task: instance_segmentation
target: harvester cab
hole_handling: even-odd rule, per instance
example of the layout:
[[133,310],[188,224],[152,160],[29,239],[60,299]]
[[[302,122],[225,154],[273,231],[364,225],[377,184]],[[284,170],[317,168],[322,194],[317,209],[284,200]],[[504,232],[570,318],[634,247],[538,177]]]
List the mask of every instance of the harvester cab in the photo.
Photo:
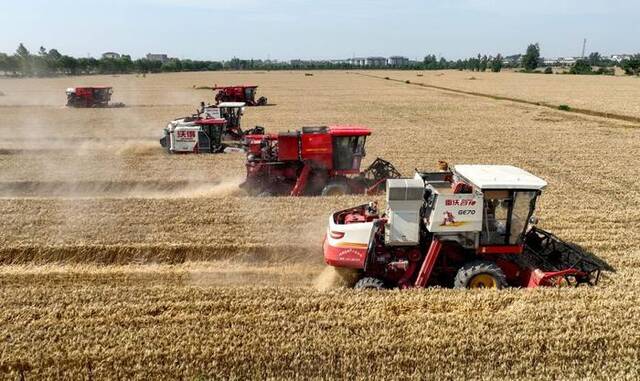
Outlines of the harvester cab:
[[334,267],[355,269],[360,277],[355,288],[422,287],[429,285],[452,286],[458,288],[500,288],[508,286],[531,287],[565,284],[596,284],[602,270],[612,270],[607,264],[578,247],[570,244],[535,226],[533,216],[537,201],[547,182],[517,167],[497,165],[458,165],[451,171],[419,173],[412,179],[392,179],[387,181],[386,213],[380,214],[374,204],[363,205],[334,213],[329,219],[329,225],[323,246],[325,262]]
[[374,193],[384,187],[384,181],[388,178],[401,176],[391,164],[379,158],[367,170],[360,172],[361,163],[366,154],[365,149],[366,138],[372,133],[367,127],[343,125],[343,126],[304,127],[301,131],[286,132],[277,134],[259,135],[248,135],[245,139],[247,155],[247,181],[241,186],[254,195],[289,195],[293,196],[310,195],[321,195],[328,196],[348,194]]
[[115,107],[121,107],[125,105],[119,103],[111,105],[109,104],[114,90],[110,87],[77,87],[75,88],[69,88],[66,90],[67,100],[67,106],[70,107],[82,108]]
[[225,102],[243,102],[250,106],[262,106],[267,104],[267,98],[261,97],[256,100],[256,96],[258,85],[225,86],[219,87],[217,85],[213,87],[213,91],[218,91],[215,97],[215,100],[217,104]]
[[218,117],[225,119],[227,123],[225,131],[225,140],[241,140],[244,135],[241,126],[241,120],[246,104],[243,102],[223,102],[217,105],[217,111]]

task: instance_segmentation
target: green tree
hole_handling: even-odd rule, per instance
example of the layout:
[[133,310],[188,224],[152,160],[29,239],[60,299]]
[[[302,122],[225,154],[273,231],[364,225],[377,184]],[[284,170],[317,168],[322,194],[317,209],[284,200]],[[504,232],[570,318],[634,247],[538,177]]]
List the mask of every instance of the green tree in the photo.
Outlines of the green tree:
[[499,72],[502,70],[503,64],[503,56],[502,58],[501,54],[497,54],[497,56],[492,59],[491,64],[491,71],[494,72]]
[[631,75],[640,75],[640,54],[636,54],[630,58],[626,58],[620,63],[620,67],[624,70],[626,74]]
[[487,70],[489,59],[486,54],[480,58],[480,60],[479,71],[484,72]]
[[580,59],[571,67],[569,73],[572,74],[577,74],[581,75],[588,74],[592,74],[593,70],[589,60],[585,59]]
[[17,47],[16,53],[19,57],[25,59],[30,57],[30,53],[28,49],[25,47],[23,43],[20,43],[18,49]]
[[593,52],[589,54],[588,61],[591,66],[601,66],[602,58],[599,52]]
[[522,58],[522,65],[526,71],[533,71],[538,67],[540,58],[540,48],[538,43],[530,44],[527,49],[526,52]]
[[60,63],[60,67],[64,73],[70,75],[74,75],[78,74],[78,69],[79,67],[78,60],[73,57],[67,56],[65,55],[60,58],[59,63]]
[[32,74],[31,59],[31,55],[29,51],[24,45],[23,43],[20,43],[18,49],[17,47],[16,53],[19,65],[19,70],[23,76],[27,76]]

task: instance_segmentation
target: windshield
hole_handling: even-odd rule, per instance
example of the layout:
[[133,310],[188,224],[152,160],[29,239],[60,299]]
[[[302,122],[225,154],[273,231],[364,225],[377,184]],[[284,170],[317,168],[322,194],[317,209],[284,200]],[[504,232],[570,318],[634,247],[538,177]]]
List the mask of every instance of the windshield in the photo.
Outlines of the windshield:
[[518,191],[497,190],[484,192],[484,217],[481,241],[482,245],[502,245],[506,244],[515,245],[521,244],[525,232],[530,218],[534,210],[537,192],[533,191]]
[[365,155],[364,147],[366,138],[365,136],[339,136],[334,138],[334,165],[336,170],[359,170],[361,160]]
[[510,231],[510,244],[521,244],[523,235],[528,225],[529,220],[535,208],[535,204],[536,192],[532,191],[528,191],[526,192],[514,192],[514,198],[513,209],[512,213]]

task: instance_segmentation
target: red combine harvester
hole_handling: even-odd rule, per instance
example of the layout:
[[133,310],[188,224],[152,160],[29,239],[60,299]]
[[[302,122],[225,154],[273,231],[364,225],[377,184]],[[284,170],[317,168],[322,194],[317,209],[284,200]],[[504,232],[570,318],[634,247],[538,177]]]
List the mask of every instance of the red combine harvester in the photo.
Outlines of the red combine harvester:
[[229,102],[243,102],[250,106],[263,106],[267,104],[267,97],[260,97],[257,101],[255,98],[258,85],[252,85],[228,86],[219,87],[216,85],[212,89],[218,92],[215,97],[216,103]]
[[374,202],[334,213],[330,218],[323,246],[325,262],[330,266],[355,270],[360,276],[354,288],[367,289],[425,287],[431,285],[460,288],[500,288],[508,286],[523,287],[590,284],[598,283],[602,270],[614,271],[605,262],[574,245],[564,242],[554,235],[535,226],[536,221],[533,217],[537,200],[547,182],[519,168],[499,165],[458,165],[451,171],[417,173],[413,179],[392,179],[387,181],[386,214],[380,214]]
[[375,160],[367,170],[360,172],[361,161],[365,155],[365,138],[371,134],[371,129],[359,126],[330,126],[328,127],[304,127],[302,131],[286,132],[277,134],[249,135],[245,137],[247,179],[241,186],[251,194],[261,196],[284,195],[296,196],[309,195],[319,195],[328,196],[350,194],[375,193],[383,190],[387,179],[401,177],[400,173],[388,162],[379,158]]
[[124,103],[118,103],[110,104],[111,97],[113,93],[113,89],[110,87],[100,87],[83,87],[69,88],[66,90],[67,98],[67,107],[84,108],[105,108],[124,107]]

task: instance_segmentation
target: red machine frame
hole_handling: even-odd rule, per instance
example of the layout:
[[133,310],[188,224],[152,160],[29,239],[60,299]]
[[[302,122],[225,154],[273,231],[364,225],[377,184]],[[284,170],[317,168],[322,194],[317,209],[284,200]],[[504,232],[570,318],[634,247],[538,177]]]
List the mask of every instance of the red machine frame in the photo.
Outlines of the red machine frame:
[[[597,284],[602,270],[613,270],[608,264],[577,246],[563,241],[554,235],[528,223],[512,242],[508,239],[513,233],[509,226],[513,213],[509,208],[504,244],[484,243],[480,236],[474,238],[464,233],[434,233],[427,230],[425,219],[429,212],[430,194],[425,192],[424,204],[420,210],[420,235],[419,244],[399,245],[388,245],[385,238],[387,225],[390,221],[386,215],[380,215],[375,203],[366,204],[334,213],[331,218],[329,231],[325,235],[323,243],[324,261],[330,266],[352,269],[358,271],[363,282],[355,285],[360,288],[411,287],[425,287],[429,285],[455,286],[459,278],[460,284],[465,284],[476,276],[490,274],[494,286],[538,287],[543,286]],[[535,201],[540,194],[539,190],[529,205],[529,216],[522,216],[529,222],[535,208]],[[465,189],[452,181],[451,188],[465,194]],[[365,232],[369,244],[364,243],[362,233],[354,240],[354,232]],[[372,224],[361,229],[348,227],[365,223]],[[451,174],[437,173],[441,177],[451,179]],[[490,223],[483,223],[483,229],[489,229]],[[480,273],[469,275],[473,270]]]
[[[286,132],[278,134],[249,135],[244,138],[247,151],[247,161],[246,166],[247,180],[242,186],[256,195],[286,195],[295,196],[320,194],[325,195],[376,192],[389,176],[400,177],[394,167],[392,173],[375,174],[380,178],[367,178],[371,168],[364,172],[360,171],[361,162],[365,154],[364,148],[367,136],[371,135],[371,130],[363,126],[351,125],[335,125],[326,127],[306,127],[300,131]],[[384,163],[392,168],[389,163],[379,159],[374,164]]]
[[219,86],[215,85],[212,90],[217,91],[215,98],[217,104],[224,102],[243,102],[250,106],[262,106],[267,104],[267,98],[261,97],[256,100],[255,98],[258,86],[256,85]]
[[[74,107],[83,107],[87,108],[98,107],[108,107],[113,91],[112,87],[108,86],[93,86],[91,87],[75,87],[73,93],[67,93],[67,106]],[[98,99],[95,94],[96,90],[103,91],[107,91],[106,95],[101,99]]]

